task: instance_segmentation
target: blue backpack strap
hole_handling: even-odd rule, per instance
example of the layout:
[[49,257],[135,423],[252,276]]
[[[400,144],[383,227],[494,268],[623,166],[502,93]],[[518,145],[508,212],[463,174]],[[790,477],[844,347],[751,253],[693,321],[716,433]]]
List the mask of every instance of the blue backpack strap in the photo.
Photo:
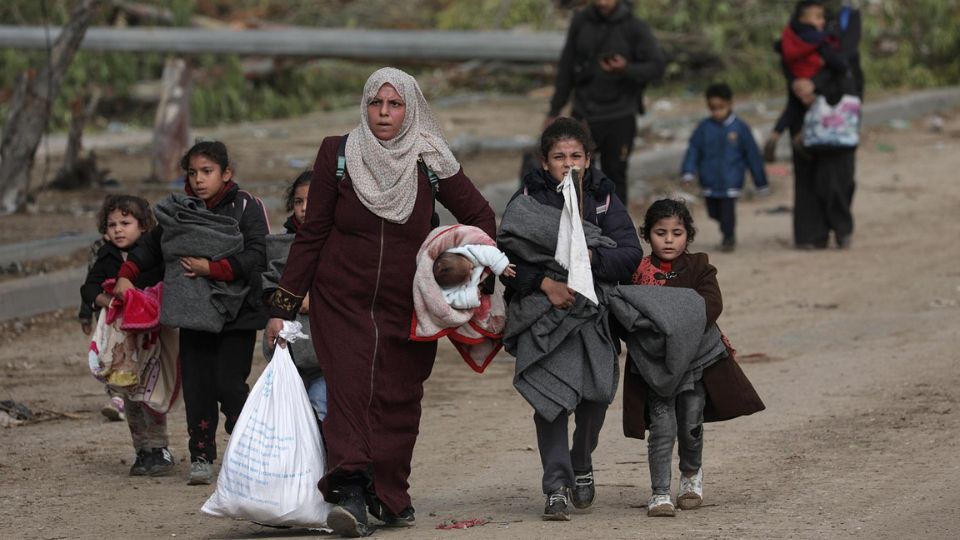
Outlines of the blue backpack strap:
[[345,175],[346,169],[346,165],[345,150],[348,137],[348,134],[342,137],[337,152],[337,166],[335,175],[337,181],[342,180]]
[[839,24],[841,32],[845,32],[849,24],[850,19],[851,15],[851,8],[845,5],[841,10],[839,16]]

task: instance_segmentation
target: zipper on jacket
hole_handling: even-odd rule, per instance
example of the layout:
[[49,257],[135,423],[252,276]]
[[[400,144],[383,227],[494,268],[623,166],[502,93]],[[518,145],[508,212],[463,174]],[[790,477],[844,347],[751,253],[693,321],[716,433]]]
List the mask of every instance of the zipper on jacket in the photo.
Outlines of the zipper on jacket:
[[369,409],[372,403],[374,389],[375,371],[375,366],[379,343],[379,330],[375,315],[375,310],[378,294],[382,268],[382,263],[384,244],[384,219],[381,217],[380,240],[377,273],[374,292],[370,310],[371,319],[374,330],[374,351],[371,360],[370,386],[367,412],[369,416]]

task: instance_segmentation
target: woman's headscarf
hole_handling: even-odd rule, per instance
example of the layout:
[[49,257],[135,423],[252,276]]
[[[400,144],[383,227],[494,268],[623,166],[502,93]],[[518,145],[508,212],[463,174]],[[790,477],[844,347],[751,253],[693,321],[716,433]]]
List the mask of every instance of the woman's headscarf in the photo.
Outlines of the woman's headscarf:
[[[459,172],[460,165],[452,153],[415,79],[403,71],[387,67],[374,72],[366,82],[361,103],[361,123],[350,132],[346,147],[346,163],[353,186],[361,202],[374,214],[394,223],[405,223],[411,214],[416,200],[418,183],[418,157],[422,157],[427,166],[441,178],[447,178]],[[405,102],[405,115],[399,132],[392,140],[382,141],[375,136],[369,126],[367,106],[383,85],[388,83],[392,85]]]

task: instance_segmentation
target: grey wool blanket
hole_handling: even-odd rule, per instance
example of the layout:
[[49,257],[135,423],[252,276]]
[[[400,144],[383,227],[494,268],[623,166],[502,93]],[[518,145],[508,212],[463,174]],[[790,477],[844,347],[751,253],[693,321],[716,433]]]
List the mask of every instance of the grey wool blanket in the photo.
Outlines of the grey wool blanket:
[[224,259],[243,250],[244,240],[235,218],[215,214],[207,209],[203,201],[180,193],[174,193],[156,204],[156,217],[162,229],[161,245],[165,267],[163,300],[161,310],[161,325],[210,332],[220,332],[225,322],[235,319],[250,288],[244,284],[222,282],[200,277],[192,278],[186,277],[180,263],[180,257],[203,257],[213,261]]
[[692,387],[700,377],[702,370],[724,356],[725,350],[719,329],[715,323],[706,329],[706,312],[703,298],[692,289],[641,285],[622,285],[605,289],[604,294],[610,313],[626,330],[625,341],[633,363],[629,368],[640,374],[652,391],[663,397],[671,397]]
[[[262,273],[262,288],[265,298],[274,292],[277,288],[287,261],[287,256],[296,234],[283,234],[267,235],[266,240],[267,270]],[[321,373],[316,353],[311,340],[301,339],[288,344],[294,363],[304,378],[313,378]],[[268,342],[264,333],[262,344],[262,349],[265,359],[270,360],[274,354],[275,344]],[[310,332],[310,323],[308,314],[298,314],[296,320],[300,322],[306,334]]]
[[[560,223],[561,210],[538,202],[533,197],[526,195],[519,195],[509,203],[501,223],[497,241],[501,249],[521,256],[526,263],[544,267],[548,275],[565,276],[567,271],[553,258],[556,252],[558,231]],[[613,248],[617,247],[616,241],[601,235],[601,228],[588,221],[583,221],[583,228],[588,248],[600,247]]]
[[[568,309],[555,309],[544,293],[538,292],[520,298],[514,298],[509,305],[503,339],[505,349],[516,358],[514,386],[539,414],[550,422],[561,413],[572,410],[583,400],[611,403],[616,391],[619,375],[616,349],[606,322],[606,308],[602,302],[597,306],[578,293],[574,306]],[[528,196],[519,196],[509,204],[502,219],[498,239],[500,246],[526,263],[540,266],[559,276],[565,275],[562,267],[553,260],[561,210],[540,204]],[[615,247],[611,239],[599,236],[599,227],[584,222],[585,234],[591,226],[587,244]]]

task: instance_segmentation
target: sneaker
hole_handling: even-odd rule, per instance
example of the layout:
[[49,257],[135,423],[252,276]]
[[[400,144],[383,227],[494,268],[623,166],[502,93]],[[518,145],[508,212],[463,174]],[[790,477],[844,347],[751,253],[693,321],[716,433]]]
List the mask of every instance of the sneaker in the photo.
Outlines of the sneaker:
[[150,476],[165,476],[171,473],[175,466],[175,461],[171,453],[167,447],[156,448],[151,451],[151,465],[149,471]]
[[542,517],[544,521],[569,521],[570,518],[567,512],[568,498],[566,487],[562,487],[546,495],[546,501],[544,511]]
[[653,494],[649,500],[647,506],[647,513],[648,517],[671,517],[675,516],[675,508],[668,494]]
[[372,532],[368,525],[366,505],[363,493],[363,488],[357,484],[349,484],[340,489],[338,504],[330,512],[327,518],[327,526],[340,536],[351,538],[369,536]]
[[126,420],[125,419],[123,399],[115,396],[111,398],[111,399],[109,404],[103,406],[100,411],[103,416],[109,421],[114,422]]
[[585,509],[591,506],[595,497],[595,485],[592,471],[588,471],[583,473],[575,473],[575,485],[572,491],[571,496],[572,502],[575,508],[580,509]]
[[403,528],[412,527],[415,522],[415,512],[413,507],[409,507],[397,514],[393,514],[388,511],[384,511],[382,520],[385,527],[396,528]]
[[131,476],[145,476],[150,474],[150,466],[151,456],[150,452],[144,449],[142,449],[137,451],[134,462],[130,469],[129,474]]
[[212,464],[203,457],[199,457],[191,463],[191,468],[188,481],[188,485],[208,485],[212,483]]
[[677,501],[677,506],[684,510],[696,508],[702,504],[703,484],[703,480],[702,469],[699,469],[696,475],[688,478],[685,474],[681,473]]

